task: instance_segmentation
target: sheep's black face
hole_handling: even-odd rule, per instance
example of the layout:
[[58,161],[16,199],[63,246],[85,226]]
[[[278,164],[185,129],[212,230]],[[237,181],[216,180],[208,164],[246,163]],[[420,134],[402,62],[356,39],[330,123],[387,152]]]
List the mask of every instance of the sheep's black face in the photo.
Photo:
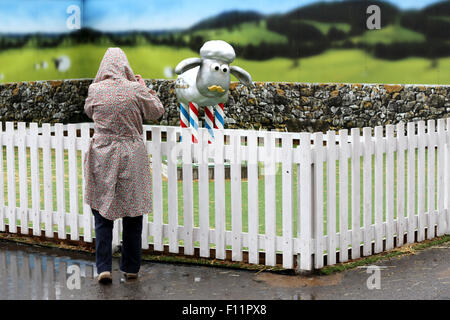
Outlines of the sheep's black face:
[[227,93],[229,88],[230,80],[230,70],[229,65],[225,63],[218,60],[204,59],[200,67],[197,77],[197,87],[200,93],[205,96],[213,98],[216,97],[220,97]]

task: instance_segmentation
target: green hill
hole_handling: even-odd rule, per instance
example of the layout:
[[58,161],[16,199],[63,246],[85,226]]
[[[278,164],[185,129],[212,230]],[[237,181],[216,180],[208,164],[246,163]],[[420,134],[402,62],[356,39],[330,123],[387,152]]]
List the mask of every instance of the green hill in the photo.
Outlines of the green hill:
[[247,22],[256,22],[262,19],[263,15],[255,11],[239,11],[236,10],[224,12],[218,15],[205,19],[199,22],[193,26],[189,29],[190,31],[201,30],[217,29],[224,28],[232,28],[237,24],[241,24]]
[[356,43],[362,43],[369,44],[373,45],[379,43],[390,44],[394,42],[425,42],[425,36],[421,33],[410,30],[399,25],[395,24],[396,25],[389,25],[379,30],[370,30],[366,31],[363,35],[354,37],[351,39]]
[[231,28],[223,28],[204,30],[197,30],[183,35],[184,40],[187,41],[194,36],[201,36],[205,41],[219,39],[229,42],[229,43],[243,46],[251,44],[254,45],[258,45],[263,42],[276,44],[277,43],[287,43],[287,37],[278,33],[268,30],[265,20],[254,22],[247,22],[236,25]]
[[[291,20],[310,20],[328,23],[346,23],[351,25],[351,32],[354,34],[360,34],[364,32],[367,18],[366,11],[369,4],[366,0],[348,0],[347,1],[319,2],[304,6],[287,13],[284,18]],[[399,9],[393,5],[382,1],[371,1],[369,5],[378,5],[382,11],[381,20],[382,26],[383,26],[393,23],[398,17],[400,13]]]
[[351,29],[351,25],[347,23],[331,22],[324,22],[312,20],[304,19],[298,21],[300,21],[300,22],[312,25],[313,26],[322,32],[322,34],[326,35],[333,26],[335,29],[348,33]]

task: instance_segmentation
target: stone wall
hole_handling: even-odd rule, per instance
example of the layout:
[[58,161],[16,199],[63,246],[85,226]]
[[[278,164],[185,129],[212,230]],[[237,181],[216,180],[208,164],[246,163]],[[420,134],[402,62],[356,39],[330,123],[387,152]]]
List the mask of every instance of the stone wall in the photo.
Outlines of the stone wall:
[[[393,124],[402,121],[408,122],[423,119],[434,119],[446,117],[450,109],[450,86],[414,85],[343,84],[272,83],[255,82],[252,87],[248,88],[239,83],[231,83],[230,96],[225,108],[226,128],[258,128],[294,131],[323,131],[335,129]],[[0,84],[0,117],[1,121],[50,122],[61,122],[65,123],[91,121],[84,113],[83,106],[92,79],[80,79],[81,80],[46,81],[11,83]],[[174,92],[174,80],[146,80],[147,86],[156,91],[167,111],[157,123],[164,125],[179,125],[179,113]],[[200,110],[200,119],[203,119],[203,110]]]

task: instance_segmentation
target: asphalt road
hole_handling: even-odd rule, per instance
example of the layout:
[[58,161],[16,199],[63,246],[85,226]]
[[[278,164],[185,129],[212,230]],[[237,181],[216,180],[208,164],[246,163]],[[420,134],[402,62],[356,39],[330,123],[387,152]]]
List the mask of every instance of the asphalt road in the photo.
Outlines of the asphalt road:
[[368,299],[443,299],[450,300],[450,243],[420,251],[415,254],[377,262],[374,267],[353,269],[327,276],[298,276],[210,267],[175,264],[143,262],[138,280],[125,281],[118,268],[118,258],[113,261],[113,283],[109,285],[99,285],[96,281],[95,259],[92,255],[45,248],[0,241],[0,299],[158,299],[169,300],[173,299],[230,300],[277,300]]

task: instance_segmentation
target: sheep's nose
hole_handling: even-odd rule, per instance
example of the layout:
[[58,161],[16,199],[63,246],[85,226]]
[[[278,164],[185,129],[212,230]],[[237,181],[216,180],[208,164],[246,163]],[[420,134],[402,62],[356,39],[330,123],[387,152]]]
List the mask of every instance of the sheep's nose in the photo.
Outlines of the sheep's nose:
[[226,91],[219,85],[211,85],[213,86],[209,86],[208,89],[209,91],[222,93]]

